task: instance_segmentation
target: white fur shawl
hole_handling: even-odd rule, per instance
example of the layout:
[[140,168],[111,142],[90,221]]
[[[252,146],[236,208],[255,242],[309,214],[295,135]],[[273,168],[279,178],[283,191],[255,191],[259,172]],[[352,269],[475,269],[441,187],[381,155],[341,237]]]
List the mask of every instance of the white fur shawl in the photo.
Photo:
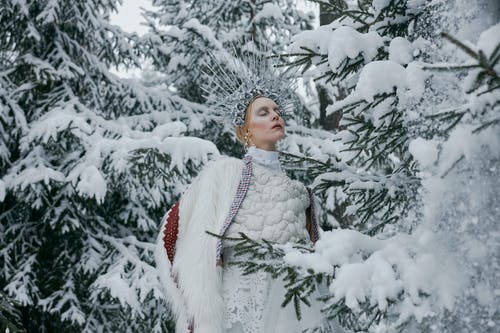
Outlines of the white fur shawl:
[[[209,235],[205,231],[207,230],[218,234],[222,227],[236,193],[243,169],[243,160],[227,157],[223,157],[217,160],[209,162],[182,196],[179,207],[179,230],[174,261],[172,267],[163,246],[163,232],[158,236],[155,254],[155,258],[161,281],[164,287],[165,296],[172,307],[177,319],[176,332],[183,333],[188,331],[188,320],[194,319],[194,333],[223,333],[223,322],[224,304],[222,298],[222,268],[216,265],[216,248],[217,238]],[[177,284],[174,280],[173,276],[177,278]]]

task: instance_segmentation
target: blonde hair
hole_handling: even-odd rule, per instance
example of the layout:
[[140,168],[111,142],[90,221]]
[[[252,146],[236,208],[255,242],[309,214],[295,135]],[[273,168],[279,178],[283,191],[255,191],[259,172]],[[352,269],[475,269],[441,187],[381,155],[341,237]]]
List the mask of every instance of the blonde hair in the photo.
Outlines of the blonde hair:
[[246,135],[247,133],[250,120],[251,114],[250,110],[253,103],[257,98],[266,96],[256,95],[251,100],[245,110],[244,124],[235,126],[235,131],[237,138],[240,142],[246,146],[249,143],[246,139]]

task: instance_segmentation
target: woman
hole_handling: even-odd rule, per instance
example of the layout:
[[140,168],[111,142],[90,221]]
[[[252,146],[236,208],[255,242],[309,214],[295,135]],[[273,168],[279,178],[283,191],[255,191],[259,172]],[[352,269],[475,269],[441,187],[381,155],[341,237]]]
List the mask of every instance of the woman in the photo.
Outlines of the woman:
[[208,163],[181,198],[178,209],[179,223],[178,237],[175,243],[175,255],[172,266],[167,258],[161,232],[156,253],[157,265],[166,290],[166,295],[172,306],[177,318],[177,332],[214,333],[228,332],[235,333],[300,332],[309,325],[319,324],[319,310],[305,311],[303,320],[297,321],[292,304],[281,309],[284,291],[281,281],[271,279],[268,273],[260,272],[244,276],[240,268],[223,263],[233,261],[233,249],[230,243],[209,235],[206,231],[229,237],[238,237],[241,231],[254,240],[264,239],[280,243],[309,239],[314,242],[318,237],[318,230],[314,216],[312,193],[301,183],[290,179],[281,170],[275,144],[285,136],[285,124],[275,100],[257,93],[249,101],[242,117],[243,124],[236,127],[236,135],[248,149],[243,160],[226,157]]

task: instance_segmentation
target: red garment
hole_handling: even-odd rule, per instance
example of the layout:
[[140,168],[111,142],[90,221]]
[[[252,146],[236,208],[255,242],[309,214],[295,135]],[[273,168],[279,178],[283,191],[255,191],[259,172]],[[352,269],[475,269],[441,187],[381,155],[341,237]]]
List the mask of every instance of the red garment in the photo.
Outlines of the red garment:
[[176,202],[172,207],[166,214],[167,223],[166,224],[163,232],[164,236],[163,238],[164,246],[167,252],[167,255],[171,264],[173,263],[175,252],[175,247],[177,239],[178,233],[179,209],[179,202]]

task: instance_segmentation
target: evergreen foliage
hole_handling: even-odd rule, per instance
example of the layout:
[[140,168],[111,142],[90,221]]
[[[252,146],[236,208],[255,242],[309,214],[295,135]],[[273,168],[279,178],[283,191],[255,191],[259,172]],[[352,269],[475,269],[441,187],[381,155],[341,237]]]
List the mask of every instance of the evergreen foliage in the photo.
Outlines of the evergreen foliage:
[[21,314],[19,310],[19,304],[17,304],[13,301],[6,295],[2,292],[0,292],[0,330],[3,332],[23,333],[27,331],[22,327],[21,318]]
[[[402,114],[407,103],[401,103],[395,87],[385,91],[381,91],[368,98],[364,96],[353,96],[341,102],[336,102],[326,108],[328,114],[339,111],[343,114],[341,125],[346,129],[337,136],[343,143],[342,151],[350,154],[344,154],[343,164],[336,166],[340,159],[331,162],[331,173],[324,172],[321,180],[317,177],[318,187],[324,191],[339,186],[343,188],[342,195],[336,194],[339,206],[346,206],[345,215],[356,216],[356,228],[372,235],[376,234],[387,224],[393,224],[409,211],[409,202],[414,203],[418,179],[414,176],[417,171],[411,155],[407,153],[409,138]],[[282,59],[289,58],[288,66],[301,66],[304,73],[314,65],[316,74],[314,79],[324,85],[334,86],[348,82],[347,93],[352,95],[356,87],[356,77],[371,63],[389,60],[390,41],[397,37],[412,40],[418,39],[414,27],[418,18],[421,14],[421,9],[408,7],[406,0],[388,2],[379,8],[369,1],[362,1],[355,5],[334,1],[321,1],[324,10],[333,12],[338,18],[328,25],[317,29],[325,32],[324,38],[329,38],[328,31],[337,37],[338,43],[352,43],[352,51],[328,51],[323,47],[305,40],[307,33],[301,40],[298,36],[292,47],[292,52],[282,55]],[[345,176],[339,176],[339,172],[345,170]],[[353,178],[353,173],[359,174]]]
[[[469,56],[471,61],[461,64],[437,64],[429,65],[424,68],[432,72],[456,72],[468,74],[468,79],[464,87],[465,92],[468,96],[468,103],[444,111],[439,113],[426,116],[424,122],[415,126],[432,128],[426,132],[428,137],[449,137],[450,133],[455,129],[457,125],[465,122],[474,126],[472,133],[477,134],[491,127],[499,124],[500,118],[496,114],[499,108],[500,101],[497,98],[500,87],[500,80],[498,69],[500,58],[500,44],[495,45],[490,51],[489,54],[485,54],[485,50],[480,49],[474,50],[459,40],[447,33],[442,32],[442,37],[455,45],[463,52]],[[462,154],[453,165],[453,166],[465,157]]]
[[197,138],[183,137],[186,130],[183,120],[200,112],[199,106],[153,88],[146,88],[134,81],[121,79],[108,71],[110,67],[140,65],[135,34],[125,33],[109,23],[109,13],[116,10],[117,1],[5,1],[1,3],[0,21],[0,189],[0,286],[21,308],[23,327],[30,332],[112,332],[165,331],[168,326],[169,312],[158,296],[160,287],[152,261],[152,253],[160,219],[166,209],[179,195],[195,170],[218,150],[212,144]]

